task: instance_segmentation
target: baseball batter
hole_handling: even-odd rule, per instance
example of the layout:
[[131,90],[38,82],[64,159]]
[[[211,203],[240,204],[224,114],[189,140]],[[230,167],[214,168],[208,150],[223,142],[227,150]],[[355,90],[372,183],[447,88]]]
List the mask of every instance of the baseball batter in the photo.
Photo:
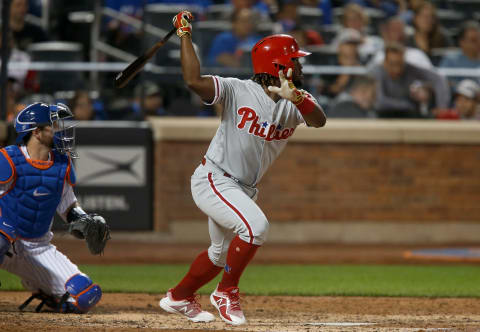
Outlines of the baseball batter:
[[35,103],[27,107],[18,114],[15,120],[15,128],[18,134],[17,144],[0,149],[0,267],[20,277],[23,286],[33,294],[21,307],[22,311],[34,298],[41,301],[35,310],[39,312],[45,304],[52,311],[66,313],[84,313],[96,305],[102,296],[101,288],[96,284],[65,256],[50,243],[53,234],[50,230],[55,212],[59,213],[69,224],[73,235],[87,239],[92,236],[86,230],[85,223],[90,223],[90,230],[105,237],[99,244],[101,251],[110,234],[104,219],[100,216],[93,214],[88,215],[78,205],[73,190],[75,182],[75,173],[71,161],[73,154],[74,128],[65,126],[64,120],[74,116],[64,104],[50,105],[42,103]]
[[222,320],[233,325],[245,324],[246,320],[240,306],[238,285],[240,277],[260,246],[265,242],[269,226],[267,218],[255,201],[258,191],[256,187],[268,168],[278,156],[297,126],[302,123],[315,127],[325,126],[326,118],[320,106],[306,91],[298,89],[302,82],[302,67],[298,59],[309,54],[299,49],[295,39],[287,35],[272,35],[261,40],[252,48],[253,77],[248,80],[200,75],[200,66],[191,41],[192,27],[190,23],[193,18],[189,12],[183,11],[174,17],[173,22],[181,41],[181,59],[184,81],[207,104],[221,103],[223,107],[221,123],[201,163],[191,178],[191,187],[193,198],[198,207],[207,215],[211,246],[194,260],[187,274],[179,284],[169,290],[159,305],[168,312],[181,314],[195,322],[207,322],[215,319],[211,313],[202,310],[194,295],[196,291],[224,270],[222,278],[210,297],[212,305],[217,309]]

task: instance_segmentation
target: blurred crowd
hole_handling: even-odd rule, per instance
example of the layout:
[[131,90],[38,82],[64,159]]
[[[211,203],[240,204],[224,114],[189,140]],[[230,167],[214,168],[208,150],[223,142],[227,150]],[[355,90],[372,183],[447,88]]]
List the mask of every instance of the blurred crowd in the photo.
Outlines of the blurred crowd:
[[[253,45],[264,36],[274,33],[285,33],[294,36],[301,47],[313,53],[302,59],[305,73],[304,87],[318,99],[329,117],[367,118],[405,118],[480,119],[480,24],[480,0],[354,0],[350,1],[316,0],[103,0],[101,6],[167,31],[171,28],[171,17],[180,9],[187,8],[194,14],[193,37],[203,67],[212,70],[207,73],[222,75],[223,70],[251,68],[250,51]],[[143,73],[121,91],[113,89],[112,83],[115,72],[94,73],[74,71],[36,71],[12,66],[8,71],[7,102],[7,121],[11,121],[19,110],[33,101],[62,102],[70,106],[78,120],[142,120],[149,116],[181,115],[200,116],[216,116],[215,109],[205,105],[185,88],[179,73],[166,75]],[[18,62],[45,61],[90,61],[93,53],[91,47],[94,0],[11,0],[10,33],[7,42],[11,61]],[[119,62],[127,53],[132,60],[159,39],[140,26],[131,25],[111,15],[101,15],[99,41],[114,51],[96,50],[96,62]],[[171,43],[151,61],[158,66],[179,67],[178,44]],[[307,70],[315,66],[327,66],[327,70]],[[248,78],[244,70],[238,77]]]

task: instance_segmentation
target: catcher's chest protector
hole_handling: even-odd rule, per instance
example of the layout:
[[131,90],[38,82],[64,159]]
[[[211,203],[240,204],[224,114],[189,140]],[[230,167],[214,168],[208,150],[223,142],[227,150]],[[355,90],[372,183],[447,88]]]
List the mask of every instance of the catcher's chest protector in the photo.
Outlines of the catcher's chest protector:
[[18,146],[8,146],[5,149],[12,162],[15,174],[15,182],[13,186],[4,196],[0,198],[0,206],[2,213],[1,219],[5,218],[10,223],[16,226],[17,235],[23,238],[35,238],[44,235],[49,229],[52,220],[62,196],[64,183],[69,167],[68,157],[55,152],[51,154],[51,161],[38,164],[31,164],[26,158]]

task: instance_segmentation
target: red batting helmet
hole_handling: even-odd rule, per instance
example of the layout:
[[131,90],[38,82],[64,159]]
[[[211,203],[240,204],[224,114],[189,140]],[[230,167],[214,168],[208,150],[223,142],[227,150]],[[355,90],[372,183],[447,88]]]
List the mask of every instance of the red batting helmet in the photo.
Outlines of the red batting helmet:
[[259,41],[252,49],[251,53],[254,72],[255,74],[266,73],[276,77],[278,77],[279,65],[284,66],[286,71],[290,68],[294,69],[294,64],[291,58],[296,58],[306,56],[312,53],[300,50],[296,40],[291,36],[283,34],[274,35],[268,36]]

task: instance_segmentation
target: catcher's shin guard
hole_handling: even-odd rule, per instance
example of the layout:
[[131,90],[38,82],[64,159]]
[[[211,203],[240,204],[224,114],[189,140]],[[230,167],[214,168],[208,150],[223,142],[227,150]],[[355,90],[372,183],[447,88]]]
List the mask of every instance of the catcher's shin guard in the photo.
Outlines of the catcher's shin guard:
[[40,312],[45,304],[50,310],[46,310],[61,313],[76,313],[80,314],[84,312],[74,306],[72,302],[65,302],[70,296],[67,292],[59,299],[47,294],[40,290],[37,292],[32,294],[23,304],[18,307],[21,311],[32,302],[32,300],[37,299],[41,301],[37,306],[35,310],[36,312]]
[[87,312],[97,304],[100,300],[102,296],[102,292],[100,286],[97,284],[93,284],[91,279],[86,275],[82,273],[78,273],[71,277],[65,284],[65,289],[67,293],[70,296],[75,299],[74,305],[83,312]]

